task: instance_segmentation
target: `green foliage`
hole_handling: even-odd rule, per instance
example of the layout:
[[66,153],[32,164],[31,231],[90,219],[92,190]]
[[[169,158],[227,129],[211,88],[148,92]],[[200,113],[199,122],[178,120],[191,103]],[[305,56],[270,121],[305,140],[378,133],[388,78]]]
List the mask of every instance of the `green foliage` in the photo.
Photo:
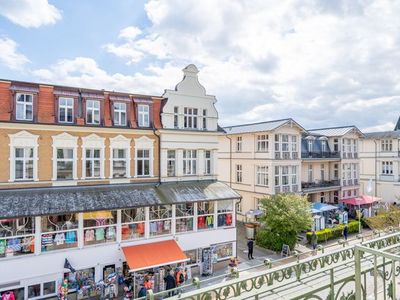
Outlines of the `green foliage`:
[[281,251],[283,244],[287,244],[293,250],[297,240],[297,234],[302,231],[304,231],[311,227],[312,221],[310,210],[310,204],[305,197],[294,194],[277,194],[261,200],[261,204],[264,211],[264,215],[260,220],[262,225],[256,236],[256,243],[261,246],[276,251]]
[[388,211],[383,210],[379,212],[377,216],[372,217],[368,218],[365,219],[365,223],[369,226],[368,227],[374,230],[382,230],[391,226],[392,227],[398,227],[400,224],[400,209],[395,206],[391,206]]
[[[324,230],[316,231],[317,238],[317,242],[323,242],[332,239],[339,238],[343,236],[343,230],[345,226],[345,225],[341,224],[331,228],[325,228]],[[350,221],[348,224],[348,233],[358,233],[359,227],[359,222],[354,220],[355,221]],[[307,232],[306,236],[307,238],[308,243],[311,243],[311,238],[312,232]]]

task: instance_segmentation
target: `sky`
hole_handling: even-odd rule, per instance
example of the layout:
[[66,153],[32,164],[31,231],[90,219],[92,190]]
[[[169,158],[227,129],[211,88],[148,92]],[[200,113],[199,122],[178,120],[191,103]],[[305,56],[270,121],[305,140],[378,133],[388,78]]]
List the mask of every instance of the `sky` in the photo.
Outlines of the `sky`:
[[374,0],[279,0],[201,0],[120,0],[116,1],[98,0],[0,0],[0,78],[157,95],[162,95],[165,89],[173,89],[182,78],[182,68],[193,62],[200,70],[199,79],[209,94],[216,96],[220,122],[223,126],[287,118],[292,118],[308,129],[333,126],[354,125],[365,131],[392,130],[400,114],[400,1]]

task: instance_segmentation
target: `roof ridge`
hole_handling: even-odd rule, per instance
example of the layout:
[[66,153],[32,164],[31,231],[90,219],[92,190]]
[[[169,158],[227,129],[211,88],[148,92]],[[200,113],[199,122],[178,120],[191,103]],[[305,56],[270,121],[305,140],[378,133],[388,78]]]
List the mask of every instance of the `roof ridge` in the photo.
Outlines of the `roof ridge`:
[[277,122],[282,121],[295,121],[291,118],[283,118],[285,119],[281,119],[266,121],[258,122],[242,124],[238,125],[226,126],[221,127],[223,128],[229,128],[245,126],[254,125],[269,123]]
[[309,129],[306,130],[310,131],[316,131],[320,130],[335,129],[346,128],[353,127],[357,128],[357,126],[353,125],[346,125],[344,126],[339,126],[329,127],[321,128]]

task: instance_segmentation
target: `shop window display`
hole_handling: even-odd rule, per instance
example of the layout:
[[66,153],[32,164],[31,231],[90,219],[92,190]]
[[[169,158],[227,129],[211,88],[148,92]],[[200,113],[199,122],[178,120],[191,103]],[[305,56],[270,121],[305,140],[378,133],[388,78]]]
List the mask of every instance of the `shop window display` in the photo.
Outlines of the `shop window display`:
[[186,203],[184,204],[177,204],[176,207],[176,231],[177,233],[182,232],[188,232],[193,231],[194,215],[194,204],[192,203]]
[[43,283],[43,295],[48,295],[55,294],[56,292],[56,282],[54,281],[49,282]]
[[34,243],[35,221],[33,217],[26,218],[6,219],[0,219],[0,257],[6,257],[15,256],[34,253]]
[[232,257],[233,253],[233,244],[231,243],[223,243],[225,244],[216,245],[215,248],[215,252],[217,260],[219,260],[227,258]]
[[198,250],[197,249],[193,249],[193,250],[184,251],[185,254],[189,260],[187,263],[187,265],[192,265],[197,264],[197,254]]
[[134,239],[143,238],[145,233],[145,208],[138,208],[134,209],[126,209],[121,211],[121,218],[122,222],[121,229],[122,240],[129,240]]
[[41,244],[42,252],[71,248],[77,247],[77,238],[78,218],[76,214],[66,214],[64,215],[59,215],[45,216],[41,218],[42,233],[41,240]]
[[3,291],[0,291],[0,299],[11,299],[20,300],[24,300],[24,288],[20,288],[16,289]]
[[41,296],[41,288],[40,284],[33,284],[35,285],[28,286],[28,299],[36,298]]
[[217,221],[218,227],[223,227],[232,226],[233,212],[233,201],[231,200],[224,200],[218,202],[217,217]]
[[203,202],[199,202],[198,205],[198,218],[197,220],[198,230],[211,229],[214,227],[214,203],[210,201],[207,201]]
[[71,291],[82,291],[78,294],[82,295],[89,295],[96,291],[95,290],[96,285],[95,282],[95,268],[87,268],[89,269],[78,270],[74,273],[70,272],[64,274],[64,279],[68,279],[68,290]]
[[171,234],[172,207],[169,205],[161,205],[159,206],[151,206],[150,209],[150,236],[157,236],[162,235]]
[[90,245],[106,243],[116,241],[116,228],[117,216],[116,211],[98,211],[96,212],[91,212],[83,213],[84,225],[84,245]]

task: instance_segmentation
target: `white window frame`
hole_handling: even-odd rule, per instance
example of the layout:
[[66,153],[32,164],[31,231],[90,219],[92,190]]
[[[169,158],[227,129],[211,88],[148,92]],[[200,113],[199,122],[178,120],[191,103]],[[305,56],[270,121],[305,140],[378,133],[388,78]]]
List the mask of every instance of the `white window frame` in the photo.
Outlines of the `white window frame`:
[[[176,157],[177,153],[176,150],[167,150],[167,168],[166,173],[167,171],[167,177],[174,177],[178,174],[177,173]],[[174,172],[170,173],[170,168],[169,170],[170,165],[170,161],[172,163],[173,167],[173,171]],[[173,153],[173,157],[172,155],[170,158],[169,153]]]
[[393,144],[391,139],[383,139],[385,140],[381,140],[381,151],[384,152],[388,152],[392,151],[393,147]]
[[327,152],[327,144],[326,140],[321,140],[321,152]]
[[[53,172],[52,179],[53,181],[57,181],[57,149],[72,149],[73,151],[73,176],[72,180],[76,180],[78,179],[77,174],[77,145],[78,137],[75,137],[65,132],[58,135],[52,137],[53,141],[52,148],[53,146]],[[63,180],[58,180],[61,181],[65,181]]]
[[313,152],[313,145],[314,141],[310,139],[308,141],[308,151],[309,153]]
[[380,174],[385,175],[393,175],[393,161],[382,161],[382,173]]
[[[85,178],[88,179],[96,179],[101,178],[101,167],[102,163],[101,154],[101,149],[99,148],[86,148],[84,153],[82,154],[85,155]],[[90,177],[88,174],[86,165],[89,161],[90,163],[90,171],[92,175]],[[95,176],[94,174],[95,172],[95,167],[96,163],[98,163],[99,169],[99,174]],[[98,151],[99,155],[100,156],[96,157],[95,158],[94,153]],[[89,156],[87,155],[88,153],[89,151]]]
[[[135,154],[136,172],[136,176],[139,177],[147,177],[151,176],[151,154],[152,156],[150,149],[142,149],[139,148],[135,149]],[[149,170],[149,174],[144,174],[145,170],[145,162],[148,162]],[[143,170],[141,171],[144,173],[139,174],[139,162],[142,162],[142,166]],[[148,152],[148,157],[142,156],[144,157],[139,157],[139,152],[142,152],[144,156],[145,152]]]
[[262,165],[257,165],[256,168],[256,185],[261,186],[268,186],[269,181],[268,174],[268,166]]
[[[33,104],[34,100],[34,94],[30,93],[16,93],[15,104],[16,104],[15,113],[16,120],[27,121],[32,121],[34,116],[34,108]],[[27,113],[27,107],[30,106],[32,111],[32,118],[28,118],[26,117]],[[22,107],[23,111],[23,116],[22,118],[18,118],[18,107]],[[31,102],[27,102],[27,96],[30,96],[31,98]],[[20,100],[20,97],[22,97],[22,101],[18,101]]]
[[150,127],[150,106],[147,104],[139,104],[138,107],[138,126],[141,127]]
[[237,164],[235,170],[236,168],[235,180],[236,178],[236,183],[242,183],[243,181],[243,175],[242,164]]
[[200,111],[196,108],[188,107],[184,107],[184,128],[187,129],[198,129],[198,111]]
[[307,178],[309,183],[312,183],[313,181],[313,168],[312,164],[309,164],[308,166],[307,175],[308,177]]
[[257,135],[257,152],[268,152],[269,150],[269,138],[268,134],[260,134],[262,135]]
[[174,108],[174,128],[179,128],[179,108],[180,107],[176,106]]
[[[69,124],[74,122],[74,98],[68,97],[59,97],[58,100],[58,122],[61,123],[69,123]],[[68,121],[68,111],[71,110],[71,121]],[[62,109],[64,113],[64,121],[61,120],[61,113]],[[61,105],[61,100],[63,100],[67,103],[63,105]]]
[[123,102],[115,101],[113,103],[113,117],[114,125],[117,126],[126,126],[127,124],[127,103]]
[[203,130],[207,130],[207,111],[208,110],[204,109],[202,111],[202,128]]
[[[135,173],[134,178],[141,177],[154,177],[153,173],[154,155],[154,144],[155,140],[151,139],[146,136],[143,136],[137,139],[134,139],[135,155]],[[137,170],[138,172],[138,163],[137,165],[138,156],[137,158],[138,150],[149,150],[149,154],[150,164],[149,163],[150,170],[150,174],[145,176],[138,175]]]
[[39,181],[38,174],[38,141],[39,135],[34,135],[28,132],[23,130],[14,134],[9,134],[10,144],[9,143],[10,151],[9,163],[10,169],[10,177],[9,181],[12,182],[23,179],[15,179],[15,148],[33,148],[33,178],[28,180]]
[[[104,157],[105,139],[95,134],[90,135],[82,138],[82,179],[90,178],[103,179],[105,178],[104,171],[104,163],[105,159]],[[100,177],[87,177],[86,174],[86,150],[89,149],[99,149],[100,151]]]
[[[34,152],[32,147],[14,147],[14,170],[16,171],[16,166],[17,162],[22,162],[22,178],[17,178],[16,173],[14,174],[16,182],[17,181],[29,181],[33,180],[33,172]],[[30,161],[32,164],[32,176],[31,178],[27,176],[27,171],[26,173],[27,165]],[[17,157],[16,155],[16,151],[17,149],[21,149],[23,153],[23,157]],[[29,157],[30,152],[32,152],[32,157]]]
[[321,179],[320,177],[321,182],[322,182],[326,181],[325,174],[325,164],[321,164],[320,167],[320,175]]
[[[95,125],[100,125],[101,121],[101,104],[100,100],[99,100],[90,99],[86,100],[86,124]],[[88,120],[88,116],[90,112],[92,115],[92,122],[89,122]],[[98,107],[96,107],[95,103],[99,104],[98,105]],[[94,118],[97,116],[98,118]]]
[[[130,166],[131,160],[131,139],[126,137],[122,135],[118,135],[118,136],[111,138],[110,139],[110,171],[109,178],[112,179],[119,179],[113,177],[113,165],[114,159],[113,155],[114,149],[124,149],[126,152],[126,178],[130,178],[131,176],[131,164]],[[123,178],[118,178],[121,179]]]
[[238,136],[237,138],[236,136],[236,152],[242,152],[242,148],[243,142],[242,136]]
[[198,169],[198,151],[196,150],[190,149],[187,149],[183,150],[183,175],[187,176],[196,175],[197,175]]
[[[204,175],[211,175],[213,173],[212,166],[212,151],[210,150],[205,150],[204,153],[204,163],[205,161],[204,170]],[[209,154],[209,157],[207,157],[208,155],[206,154]]]

